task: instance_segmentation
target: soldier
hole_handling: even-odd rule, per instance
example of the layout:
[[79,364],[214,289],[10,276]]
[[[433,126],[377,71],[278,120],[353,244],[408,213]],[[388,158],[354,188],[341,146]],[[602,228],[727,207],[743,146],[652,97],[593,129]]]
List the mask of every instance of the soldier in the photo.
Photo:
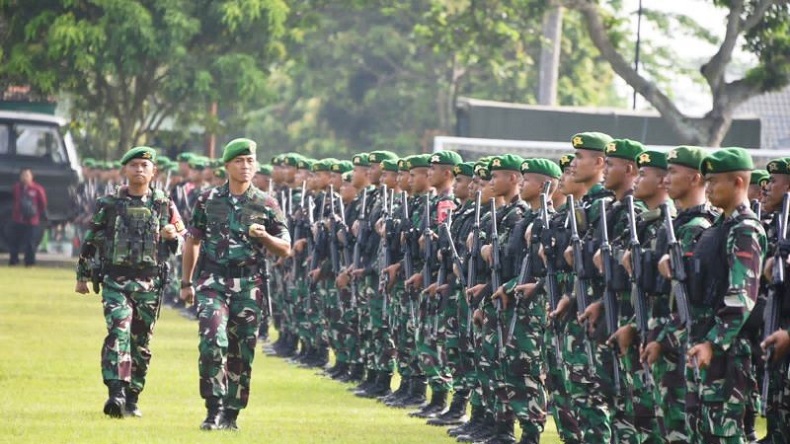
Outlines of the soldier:
[[151,355],[149,345],[161,303],[162,292],[167,280],[167,257],[177,251],[184,225],[174,205],[163,192],[150,187],[155,171],[156,152],[150,147],[135,147],[128,151],[120,161],[129,186],[120,188],[115,194],[101,197],[98,201],[82,247],[77,272],[76,293],[88,294],[87,280],[93,280],[95,293],[101,281],[103,308],[108,332],[102,348],[101,363],[103,380],[109,391],[109,397],[104,406],[104,413],[112,417],[141,416],[137,403],[144,386]]
[[262,191],[275,195],[276,191],[273,187],[270,190],[270,184],[274,186],[272,177],[273,167],[271,164],[261,164],[253,179],[253,184]]
[[751,363],[751,349],[748,328],[744,328],[756,301],[766,244],[765,231],[748,205],[748,186],[753,164],[748,152],[739,148],[726,148],[711,154],[703,161],[701,171],[706,176],[708,196],[712,204],[722,209],[723,213],[697,243],[692,259],[691,303],[696,306],[691,341],[695,345],[687,351],[687,363],[688,367],[699,366],[702,378],[698,386],[700,409],[700,422],[697,426],[703,441],[707,443],[744,442],[743,416],[756,382]]
[[768,170],[755,169],[751,173],[748,191],[748,198],[750,203],[758,202],[761,200],[764,188],[767,184],[770,176]]
[[[249,395],[252,360],[255,352],[256,334],[263,306],[268,295],[263,295],[260,289],[262,281],[260,264],[267,250],[282,257],[290,253],[290,241],[285,220],[275,200],[251,185],[251,181],[256,169],[256,143],[248,139],[235,139],[225,146],[222,157],[230,180],[224,185],[204,192],[198,198],[184,249],[181,298],[191,304],[197,297],[200,339],[200,393],[206,404],[207,416],[201,425],[202,430],[226,429],[237,430],[236,420],[240,410],[246,407]],[[196,267],[200,255],[200,267]]]

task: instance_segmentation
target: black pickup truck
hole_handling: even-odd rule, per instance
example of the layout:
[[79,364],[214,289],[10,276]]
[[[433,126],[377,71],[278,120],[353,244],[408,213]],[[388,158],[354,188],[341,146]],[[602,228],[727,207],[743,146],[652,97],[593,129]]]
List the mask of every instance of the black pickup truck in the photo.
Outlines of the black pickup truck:
[[0,110],[0,250],[5,250],[5,238],[8,232],[7,226],[11,220],[12,196],[12,187],[18,181],[20,169],[28,167],[33,171],[35,181],[45,188],[48,199],[48,219],[50,224],[55,224],[73,219],[77,210],[76,197],[76,189],[83,178],[75,147],[65,120],[52,115],[24,112]]

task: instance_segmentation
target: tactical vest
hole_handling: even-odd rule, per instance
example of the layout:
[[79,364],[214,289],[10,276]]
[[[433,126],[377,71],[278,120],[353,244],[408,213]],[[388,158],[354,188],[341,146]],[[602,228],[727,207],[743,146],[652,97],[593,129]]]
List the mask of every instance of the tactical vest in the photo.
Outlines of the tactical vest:
[[120,191],[114,200],[114,205],[108,209],[107,228],[106,239],[108,239],[106,256],[111,272],[114,268],[119,271],[129,269],[134,270],[153,269],[159,265],[158,248],[160,227],[168,222],[169,213],[168,209],[169,201],[161,191],[154,189],[148,201],[139,205],[128,196],[121,196]]
[[[211,193],[205,203],[206,224],[207,230],[206,237],[229,235],[237,239],[247,239],[250,225],[259,224],[269,229],[270,221],[266,212],[265,194],[261,192],[253,192],[241,208],[238,216],[233,216],[234,209],[229,196],[219,196],[215,193]],[[215,251],[218,257],[212,259],[218,261],[223,261],[228,248],[219,248]],[[247,258],[250,262],[254,262],[255,258]],[[231,222],[237,217],[236,223]],[[230,234],[231,229],[236,231]]]

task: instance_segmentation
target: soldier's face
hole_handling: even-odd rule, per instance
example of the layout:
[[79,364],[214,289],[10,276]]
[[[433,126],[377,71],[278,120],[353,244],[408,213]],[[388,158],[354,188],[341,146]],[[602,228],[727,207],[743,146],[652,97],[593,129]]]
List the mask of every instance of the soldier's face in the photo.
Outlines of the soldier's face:
[[297,168],[293,166],[281,166],[282,170],[281,171],[284,177],[283,177],[285,181],[290,183],[294,181],[297,174]]
[[469,195],[470,182],[472,181],[470,177],[461,175],[455,177],[455,183],[453,188],[453,192],[455,196],[462,201],[468,199],[470,194]]
[[331,179],[330,182],[334,188],[336,190],[340,190],[343,184],[342,175],[339,173],[334,173],[334,172],[329,174]]
[[427,175],[429,184],[434,187],[438,187],[442,186],[445,182],[450,171],[446,166],[438,165],[432,165],[429,167]]
[[605,159],[604,176],[604,186],[608,189],[615,190],[622,186],[626,178],[630,162],[618,158],[608,157]]
[[381,168],[381,165],[376,163],[372,163],[368,169],[368,179],[371,183],[375,184],[379,184],[381,180],[382,174],[383,172]]
[[400,188],[405,191],[409,192],[411,191],[410,182],[410,176],[409,172],[405,171],[400,171],[398,174],[398,183]]
[[425,191],[428,187],[428,181],[427,177],[428,173],[428,168],[421,167],[411,169],[409,173],[410,177],[409,184],[411,190],[415,193],[421,193]]
[[152,181],[156,171],[155,165],[149,160],[143,159],[131,159],[123,168],[124,175],[130,184],[141,185],[146,185]]
[[635,183],[634,197],[640,199],[645,199],[653,196],[664,188],[663,182],[665,171],[658,168],[650,167],[641,167]]
[[790,176],[782,174],[771,174],[768,183],[765,188],[762,198],[762,203],[764,207],[765,211],[775,211],[781,208],[783,199],[786,192],[790,191]]
[[251,182],[251,181],[255,174],[257,169],[257,163],[255,155],[242,155],[234,158],[225,164],[228,178],[232,181],[236,182],[245,183]]
[[340,191],[341,197],[345,203],[351,202],[355,198],[357,193],[357,189],[349,182],[343,182]]
[[179,174],[183,177],[189,177],[190,172],[191,170],[189,166],[188,162],[182,161],[178,163],[179,167]]
[[495,197],[493,193],[493,189],[490,185],[490,181],[481,179],[479,183],[479,189],[481,192],[481,200],[483,204],[487,203],[490,199]]
[[578,149],[575,154],[575,156],[569,168],[574,181],[581,183],[586,182],[594,178],[603,167],[604,159],[601,153],[592,150]]
[[381,177],[381,182],[386,185],[389,189],[397,188],[398,184],[398,173],[390,171],[383,171]]
[[517,174],[511,171],[499,170],[492,172],[491,176],[492,176],[489,184],[492,190],[494,196],[502,196],[508,194],[514,187],[518,186]]
[[759,184],[750,184],[748,188],[748,197],[750,201],[755,200],[759,200],[762,196],[762,186]]
[[526,201],[531,201],[539,197],[542,190],[543,184],[547,180],[547,177],[541,174],[531,173],[523,173],[520,191],[521,198]]
[[670,164],[667,171],[664,181],[669,197],[673,199],[679,199],[685,197],[693,186],[701,180],[700,174],[697,170],[680,165]]
[[706,191],[709,202],[713,205],[721,208],[725,208],[729,207],[736,188],[735,177],[733,174],[727,173],[720,173],[716,174],[707,174],[705,178],[707,185]]
[[368,180],[368,174],[369,168],[362,166],[355,166],[353,170],[352,179],[352,183],[355,187],[360,188],[364,187]]

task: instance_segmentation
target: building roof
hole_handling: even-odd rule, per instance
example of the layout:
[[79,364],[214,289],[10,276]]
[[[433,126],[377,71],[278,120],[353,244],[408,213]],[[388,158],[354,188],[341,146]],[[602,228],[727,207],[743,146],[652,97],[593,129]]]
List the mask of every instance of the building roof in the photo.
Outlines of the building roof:
[[751,98],[736,109],[736,117],[745,114],[757,115],[761,121],[761,148],[768,149],[785,149],[790,148],[790,86],[779,91],[767,93]]

